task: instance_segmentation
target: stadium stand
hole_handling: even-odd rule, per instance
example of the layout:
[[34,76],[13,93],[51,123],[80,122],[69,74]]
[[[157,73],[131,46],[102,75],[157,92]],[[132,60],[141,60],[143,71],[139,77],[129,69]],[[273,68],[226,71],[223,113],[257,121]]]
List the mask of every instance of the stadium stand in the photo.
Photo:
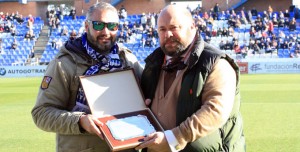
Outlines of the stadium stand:
[[[237,12],[230,10],[219,12],[205,12],[195,9],[192,13],[199,32],[203,36],[204,40],[225,52],[235,59],[268,58],[283,58],[300,57],[300,50],[299,46],[300,42],[300,20],[295,18],[294,12],[259,12],[253,15],[253,10],[248,11],[244,10]],[[31,61],[29,55],[35,45],[35,42],[39,37],[41,30],[44,25],[44,21],[39,17],[34,17],[33,29],[35,37],[29,41],[25,41],[24,38],[28,29],[27,25],[29,17],[24,18],[24,23],[20,24],[16,20],[10,21],[1,20],[1,25],[4,26],[7,24],[15,25],[17,30],[14,36],[8,32],[1,32],[0,37],[2,39],[1,46],[0,65],[4,66],[21,65],[28,65],[47,64],[53,59],[59,50],[59,48],[65,41],[69,39],[70,31],[75,30],[79,35],[84,31],[83,24],[85,20],[85,16],[78,16],[74,19],[70,16],[64,16],[56,27],[49,30],[49,39],[41,57]],[[118,43],[122,44],[130,49],[137,57],[143,65],[145,57],[151,53],[159,44],[158,35],[156,27],[156,21],[158,14],[154,13],[133,14],[124,16],[120,15],[119,33],[122,33],[122,39],[118,38]],[[18,46],[16,50],[10,49],[11,45],[16,39]],[[146,24],[142,20],[146,16]],[[64,30],[66,30],[66,34],[62,34]],[[224,49],[224,45],[227,41],[227,45]],[[49,26],[47,22],[46,26]]]
[[[0,65],[5,66],[24,65],[28,62],[29,56],[34,47],[36,39],[38,39],[41,29],[44,25],[44,23],[39,16],[34,18],[30,16],[24,18],[20,17],[23,21],[24,22],[19,22],[19,17],[17,14],[13,14],[9,16],[9,17],[2,14],[1,16],[0,25],[0,29],[3,28],[7,30],[3,30],[0,34],[1,44],[1,53],[0,58],[1,60]],[[27,32],[31,32],[31,34],[30,39],[26,40],[24,38]],[[33,23],[32,26],[28,26],[29,19],[33,19]],[[11,47],[14,42],[16,44],[16,48],[14,49]]]

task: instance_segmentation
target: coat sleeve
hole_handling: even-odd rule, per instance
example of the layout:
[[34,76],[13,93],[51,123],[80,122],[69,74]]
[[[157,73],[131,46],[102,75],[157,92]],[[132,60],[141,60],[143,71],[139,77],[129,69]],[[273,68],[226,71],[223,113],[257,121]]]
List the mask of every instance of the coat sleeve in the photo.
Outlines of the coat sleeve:
[[83,113],[81,112],[70,112],[70,106],[76,102],[74,101],[70,101],[74,95],[71,90],[73,83],[74,72],[71,71],[72,67],[71,64],[68,66],[64,65],[59,59],[55,59],[48,65],[47,69],[37,96],[36,103],[31,112],[34,123],[41,129],[45,131],[54,132],[61,134],[80,134],[78,122],[80,117]]
[[134,69],[136,75],[139,80],[141,79],[142,71],[143,73],[143,68],[141,64],[139,62],[137,58],[133,53],[127,51],[125,52],[126,60],[127,60],[130,67]]

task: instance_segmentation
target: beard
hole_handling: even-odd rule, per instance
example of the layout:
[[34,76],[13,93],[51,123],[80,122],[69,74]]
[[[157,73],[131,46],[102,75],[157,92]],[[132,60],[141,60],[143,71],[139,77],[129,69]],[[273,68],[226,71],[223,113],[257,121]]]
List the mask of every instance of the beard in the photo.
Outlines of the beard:
[[[91,32],[89,28],[87,34],[87,39],[88,39],[92,47],[93,48],[98,52],[102,54],[108,54],[113,46],[116,44],[116,38],[112,36],[110,37],[106,36],[108,35],[102,34],[98,35],[95,39],[91,34]],[[109,42],[103,43],[104,42],[100,43],[98,42],[103,39],[105,39],[109,38]]]
[[[172,57],[176,57],[176,56],[178,57],[182,55],[186,51],[186,47],[178,40],[174,38],[171,38],[167,39],[162,45],[161,43],[161,48],[165,55],[171,56]],[[167,48],[166,45],[166,43],[171,43],[169,42],[176,43],[175,47],[171,48]]]

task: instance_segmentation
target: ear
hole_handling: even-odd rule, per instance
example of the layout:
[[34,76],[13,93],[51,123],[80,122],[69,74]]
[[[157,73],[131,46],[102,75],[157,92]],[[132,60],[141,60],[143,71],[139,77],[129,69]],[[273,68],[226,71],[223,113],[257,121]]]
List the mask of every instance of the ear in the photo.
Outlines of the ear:
[[192,30],[197,29],[196,24],[195,22],[192,22],[191,27]]
[[89,25],[88,21],[86,19],[85,24],[85,31],[88,31]]

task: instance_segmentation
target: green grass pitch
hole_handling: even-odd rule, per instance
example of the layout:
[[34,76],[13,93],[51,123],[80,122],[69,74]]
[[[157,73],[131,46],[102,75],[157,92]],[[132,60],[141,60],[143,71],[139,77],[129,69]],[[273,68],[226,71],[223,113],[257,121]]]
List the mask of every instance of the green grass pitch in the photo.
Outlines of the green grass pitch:
[[[263,75],[241,75],[241,92],[242,100],[241,109],[244,121],[244,132],[246,137],[247,149],[248,152],[296,152],[300,151],[300,80],[300,74],[267,74]],[[42,78],[0,78],[0,152],[51,152],[55,151],[55,134],[42,131],[35,126],[32,120],[30,112],[34,104],[39,86]]]

